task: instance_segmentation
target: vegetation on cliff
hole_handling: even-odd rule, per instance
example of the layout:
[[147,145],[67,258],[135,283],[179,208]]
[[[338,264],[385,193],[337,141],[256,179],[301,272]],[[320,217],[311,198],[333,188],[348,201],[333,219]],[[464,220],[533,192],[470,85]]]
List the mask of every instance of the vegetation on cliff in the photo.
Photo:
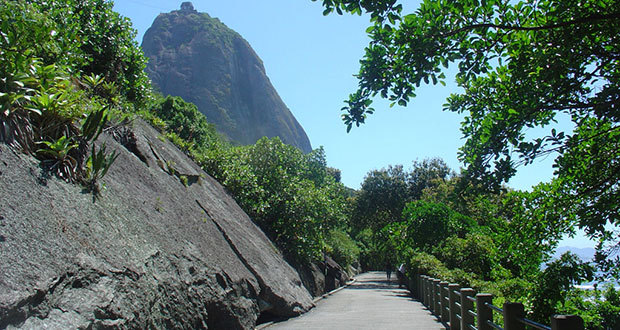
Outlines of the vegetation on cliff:
[[247,146],[233,146],[223,141],[194,105],[179,98],[167,96],[155,102],[154,111],[146,115],[155,123],[160,122],[167,131],[166,136],[189,154],[211,175],[226,187],[240,205],[288,257],[300,262],[322,260],[322,252],[332,252],[337,259],[350,263],[357,258],[355,249],[345,246],[348,241],[329,239],[335,235],[347,236],[345,224],[348,192],[342,183],[338,182],[327,166],[324,151],[320,148],[306,154],[294,147],[283,143],[279,138],[262,138],[255,144]]
[[135,34],[127,20],[111,10],[112,4],[101,1],[90,0],[86,1],[3,1],[0,10],[0,60],[3,64],[0,70],[0,139],[42,160],[47,170],[70,182],[84,182],[87,188],[97,193],[99,189],[98,180],[105,174],[116,156],[105,154],[105,145],[98,149],[89,147],[112,117],[117,122],[122,121],[124,112],[145,105],[150,87],[144,71],[145,59],[133,39]]
[[[114,131],[114,127],[137,114],[146,118],[161,129],[164,135],[188,153],[229,190],[244,209],[288,257],[308,261],[320,258],[323,251],[335,251],[341,255],[351,248],[339,248],[339,240],[327,240],[343,227],[347,192],[327,168],[323,149],[318,149],[308,154],[284,144],[277,138],[260,140],[254,146],[234,147],[225,142],[195,106],[177,97],[162,97],[153,92],[144,71],[146,60],[134,40],[135,34],[128,20],[113,12],[111,3],[100,0],[78,1],[34,1],[3,1],[0,9],[1,39],[0,58],[4,64],[0,69],[3,79],[0,87],[2,140],[40,158],[47,169],[68,181],[79,181],[98,191],[97,181],[104,175],[114,160],[115,154],[105,154],[105,146],[99,149],[89,147],[103,129]],[[349,255],[341,258],[350,262],[357,257]]]

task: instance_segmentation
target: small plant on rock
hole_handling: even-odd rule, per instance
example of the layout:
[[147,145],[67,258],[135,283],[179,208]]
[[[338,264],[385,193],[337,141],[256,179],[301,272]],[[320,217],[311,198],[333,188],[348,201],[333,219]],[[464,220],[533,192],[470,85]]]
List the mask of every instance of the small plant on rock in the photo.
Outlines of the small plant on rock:
[[38,143],[47,147],[43,148],[37,150],[37,156],[42,159],[44,164],[48,164],[51,171],[56,172],[59,177],[68,182],[74,182],[76,177],[76,171],[78,167],[78,161],[69,153],[79,145],[69,138],[63,135],[57,140],[52,142],[48,141],[42,141]]
[[86,163],[85,181],[87,189],[97,195],[100,193],[101,189],[97,181],[105,176],[110,167],[119,155],[115,150],[111,154],[106,153],[106,146],[104,143],[97,152],[94,144],[92,147],[91,154]]

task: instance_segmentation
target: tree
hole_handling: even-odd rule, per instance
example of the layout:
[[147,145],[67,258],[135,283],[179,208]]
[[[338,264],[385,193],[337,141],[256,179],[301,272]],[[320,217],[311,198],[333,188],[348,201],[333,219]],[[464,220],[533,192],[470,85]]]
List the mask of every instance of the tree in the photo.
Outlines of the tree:
[[425,251],[431,251],[434,246],[451,236],[464,237],[469,230],[475,226],[475,222],[470,218],[463,215],[449,208],[446,205],[423,201],[418,201],[407,204],[402,214],[406,217],[406,232],[407,245]]
[[557,308],[559,304],[563,304],[566,300],[567,294],[571,289],[573,285],[592,280],[594,271],[589,264],[581,261],[578,256],[569,252],[565,252],[559,259],[547,264],[547,268],[539,274],[537,281],[531,294],[534,308],[532,317],[539,322],[546,322],[553,314],[557,313]]
[[[478,225],[472,234],[484,236],[491,239],[497,248],[494,259],[501,267],[509,272],[510,277],[530,277],[538,272],[541,263],[549,259],[563,234],[570,231],[570,223],[553,212],[547,204],[549,197],[539,191],[525,192],[508,189],[499,192],[487,191],[476,191],[464,193],[458,189],[463,179],[460,175],[455,175],[451,179],[441,182],[436,186],[425,189],[422,196],[421,201],[442,204],[451,209],[474,220]],[[444,261],[451,267],[458,263],[447,260],[449,253],[439,252],[438,258]]]
[[411,196],[415,199],[421,199],[424,189],[434,187],[447,180],[455,174],[441,158],[433,158],[431,159],[424,159],[422,162],[414,161],[411,173],[408,176],[408,182]]
[[[567,206],[559,216],[573,219],[593,237],[612,242],[611,247],[618,247],[618,235],[613,235],[604,225],[620,225],[620,64],[620,2],[612,0],[543,0],[539,1],[477,0],[451,1],[424,0],[414,13],[404,15],[398,0],[322,0],[326,15],[333,11],[360,14],[364,11],[370,13],[373,24],[368,30],[371,41],[362,60],[359,75],[359,89],[345,101],[343,118],[348,129],[363,122],[372,111],[372,97],[378,95],[400,105],[406,105],[422,83],[445,83],[444,69],[454,65],[458,67],[456,81],[465,93],[449,96],[445,109],[466,114],[461,130],[466,140],[458,155],[466,165],[465,176],[479,187],[498,189],[514,175],[518,166],[532,163],[535,159],[552,154],[557,155],[554,184],[538,188],[555,204]],[[556,123],[561,120],[570,121],[575,130],[560,129]],[[544,128],[537,134],[527,130],[535,127]]]
[[407,174],[403,169],[402,165],[390,166],[386,169],[376,170],[370,171],[365,177],[360,190],[355,198],[353,213],[351,221],[353,229],[358,232],[366,228],[371,228],[375,233],[389,223],[402,221],[402,211],[405,205],[409,200],[408,195]]
[[404,220],[402,213],[406,203],[421,199],[423,190],[433,188],[449,179],[454,173],[441,158],[433,158],[420,161],[414,161],[410,172],[404,170],[403,165],[391,165],[384,169],[370,171],[365,177],[361,188],[355,198],[352,220],[352,224],[358,231],[364,228],[371,228],[375,232],[392,222],[396,222]]

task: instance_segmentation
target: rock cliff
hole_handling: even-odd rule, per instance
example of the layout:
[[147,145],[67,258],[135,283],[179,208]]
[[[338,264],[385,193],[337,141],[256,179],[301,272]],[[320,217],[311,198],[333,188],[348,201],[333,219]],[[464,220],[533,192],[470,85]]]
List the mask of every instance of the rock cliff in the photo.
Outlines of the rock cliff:
[[116,150],[121,153],[103,181],[107,186],[97,201],[80,187],[46,176],[35,159],[15,152],[0,142],[0,314],[0,328],[198,328],[243,329],[252,328],[261,312],[279,316],[296,315],[312,307],[311,296],[302,285],[298,273],[284,261],[275,247],[217,182],[207,175],[178,149],[159,137],[159,132],[138,119],[131,127],[118,129],[99,138],[106,141],[109,150]]
[[146,70],[154,85],[165,95],[180,96],[187,101],[196,104],[198,108],[218,130],[233,141],[242,144],[251,144],[264,136],[270,137],[279,136],[283,142],[297,147],[306,153],[311,151],[311,145],[303,129],[281,99],[267,77],[263,63],[245,39],[218,20],[205,13],[198,13],[189,2],[184,2],[180,10],[160,14],[144,35],[142,47],[149,62]]

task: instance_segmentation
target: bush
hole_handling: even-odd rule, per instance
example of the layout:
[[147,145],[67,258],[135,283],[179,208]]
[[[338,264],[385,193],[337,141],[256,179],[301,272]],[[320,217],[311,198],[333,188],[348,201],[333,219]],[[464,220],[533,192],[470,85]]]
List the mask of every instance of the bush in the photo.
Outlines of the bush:
[[309,154],[305,154],[295,147],[284,144],[277,138],[262,138],[253,145],[236,147],[227,146],[211,148],[194,156],[208,173],[212,175],[229,190],[239,204],[253,220],[284,253],[286,257],[302,262],[320,259],[327,235],[331,229],[344,226],[347,193],[343,185],[336,182],[326,168],[324,151],[320,148]]
[[407,231],[406,238],[410,246],[425,251],[430,252],[435,245],[440,242],[453,235],[464,237],[466,232],[475,226],[475,221],[453,210],[444,204],[422,201],[416,201],[407,204],[403,212],[407,225]]
[[440,243],[438,248],[432,253],[442,260],[446,264],[448,268],[460,268],[465,271],[473,273],[486,280],[490,280],[492,268],[495,266],[495,247],[492,239],[485,235],[477,233],[468,233],[465,238],[461,238],[454,236],[448,238],[444,241]]
[[179,137],[188,142],[196,149],[205,150],[209,149],[222,142],[220,137],[216,131],[214,125],[207,122],[207,118],[200,112],[194,104],[185,101],[180,97],[174,97],[170,96],[164,97],[158,96],[154,101],[151,109],[154,114],[165,123],[167,131],[174,133]]
[[610,283],[602,290],[582,290],[576,289],[569,292],[565,303],[558,309],[558,313],[565,314],[574,314],[579,315],[583,318],[587,329],[620,329],[620,291],[616,290]]
[[352,265],[355,261],[359,260],[360,250],[355,241],[345,232],[339,229],[331,229],[326,240],[326,244],[328,253],[335,261],[345,269]]
[[147,61],[141,49],[134,40],[136,33],[129,20],[114,12],[112,2],[101,0],[21,0],[15,1],[1,0],[0,25],[4,40],[10,45],[10,49],[29,57],[41,59],[43,65],[55,64],[66,67],[73,75],[80,76],[101,75],[106,81],[119,87],[119,93],[136,106],[144,105],[151,90],[150,82],[144,71]]

